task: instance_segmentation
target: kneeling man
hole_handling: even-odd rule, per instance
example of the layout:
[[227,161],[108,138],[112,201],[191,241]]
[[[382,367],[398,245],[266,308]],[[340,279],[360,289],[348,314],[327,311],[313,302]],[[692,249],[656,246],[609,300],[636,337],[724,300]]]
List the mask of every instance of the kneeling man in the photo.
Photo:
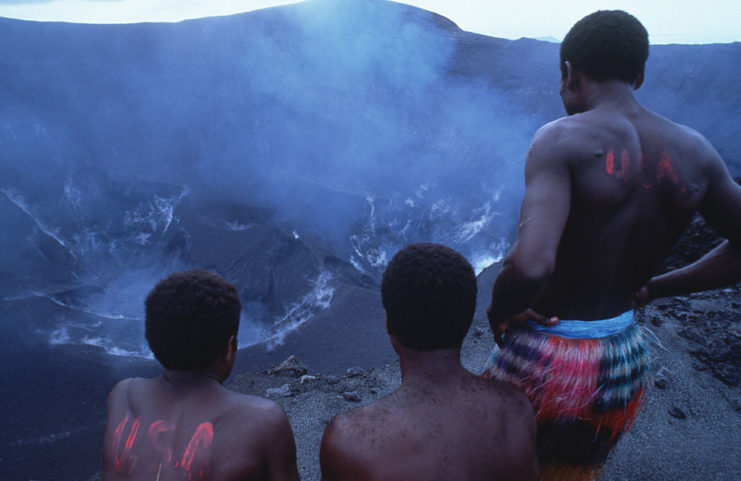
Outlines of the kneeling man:
[[400,359],[402,383],[399,389],[375,403],[335,417],[328,426],[322,441],[320,459],[323,480],[416,480],[534,480],[538,477],[535,444],[535,417],[528,399],[513,385],[485,380],[468,372],[460,363],[461,345],[473,319],[477,289],[476,280],[472,266],[458,253],[449,248],[434,244],[413,244],[399,251],[389,263],[382,280],[382,296],[387,328],[392,344]]
[[159,282],[146,298],[146,337],[153,353],[163,367],[163,375],[151,379],[133,378],[122,381],[112,391],[108,400],[107,424],[103,447],[104,480],[154,480],[158,481],[187,480],[298,480],[294,436],[282,407],[269,400],[235,393],[221,386],[232,370],[237,350],[237,336],[241,307],[236,288],[218,275],[205,271],[193,270],[174,274]]

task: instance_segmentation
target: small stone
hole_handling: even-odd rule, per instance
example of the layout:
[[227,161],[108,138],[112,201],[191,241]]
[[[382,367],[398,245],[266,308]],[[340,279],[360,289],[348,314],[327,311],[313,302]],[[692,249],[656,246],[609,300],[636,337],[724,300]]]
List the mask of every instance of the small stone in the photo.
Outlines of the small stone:
[[275,398],[289,397],[293,394],[288,384],[284,384],[278,388],[268,388],[266,391],[266,396],[269,397],[277,397]]
[[658,377],[653,381],[654,386],[662,390],[667,388],[667,384],[668,384],[666,379],[662,377]]
[[345,375],[350,378],[363,376],[364,372],[361,368],[357,367],[353,367],[346,370]]
[[653,325],[658,327],[662,325],[663,324],[663,320],[658,316],[651,316],[651,322]]
[[473,333],[474,337],[480,337],[484,334],[485,330],[483,328],[476,326]]
[[675,406],[669,411],[670,415],[678,419],[686,419],[686,414],[679,408]]
[[302,375],[299,380],[300,383],[303,384],[306,382],[316,380],[317,378],[316,376],[308,375]]
[[278,367],[269,370],[269,374],[281,376],[287,376],[299,378],[301,376],[307,373],[308,369],[293,355],[292,355],[284,361]]
[[333,385],[339,383],[340,379],[336,376],[330,375],[325,377],[327,383],[331,385]]
[[363,399],[357,391],[346,391],[341,394],[342,395],[344,399],[350,402],[359,402]]

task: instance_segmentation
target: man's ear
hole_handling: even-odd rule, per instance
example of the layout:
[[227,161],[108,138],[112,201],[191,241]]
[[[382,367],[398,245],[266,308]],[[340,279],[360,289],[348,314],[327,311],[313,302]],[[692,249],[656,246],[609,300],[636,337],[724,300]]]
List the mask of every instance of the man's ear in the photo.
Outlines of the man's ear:
[[634,83],[633,88],[633,90],[637,90],[641,87],[644,82],[645,78],[645,66],[641,71],[637,79]]
[[573,92],[578,89],[581,78],[581,73],[574,70],[569,60],[564,62],[566,73],[565,83],[568,90]]
[[228,340],[227,344],[225,347],[224,353],[223,355],[225,360],[232,360],[236,357],[236,353],[238,349],[237,339],[236,335],[232,335]]

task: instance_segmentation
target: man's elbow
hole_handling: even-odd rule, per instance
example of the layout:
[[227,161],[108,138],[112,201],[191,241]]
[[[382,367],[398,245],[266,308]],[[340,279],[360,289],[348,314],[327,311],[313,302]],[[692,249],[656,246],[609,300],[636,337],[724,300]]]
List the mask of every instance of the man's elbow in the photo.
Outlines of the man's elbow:
[[544,257],[527,259],[517,256],[513,256],[506,259],[503,264],[503,270],[507,270],[512,277],[516,279],[522,285],[536,287],[546,285],[553,274],[555,267],[555,259],[549,259]]

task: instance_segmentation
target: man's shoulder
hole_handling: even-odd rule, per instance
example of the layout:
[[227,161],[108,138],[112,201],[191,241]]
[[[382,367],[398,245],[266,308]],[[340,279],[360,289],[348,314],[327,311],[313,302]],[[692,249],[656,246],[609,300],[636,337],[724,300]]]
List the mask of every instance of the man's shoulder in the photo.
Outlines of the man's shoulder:
[[674,121],[652,111],[647,110],[645,114],[646,122],[639,125],[649,125],[649,130],[648,134],[657,135],[665,139],[669,145],[674,145],[680,148],[691,149],[695,149],[699,151],[709,152],[714,150],[711,144],[703,134],[688,126]]
[[223,404],[226,409],[225,413],[228,417],[241,418],[246,417],[268,425],[280,424],[287,421],[287,416],[281,405],[269,399],[253,395],[240,393],[225,389],[224,403]]
[[508,415],[513,416],[521,415],[524,416],[531,416],[533,412],[531,403],[523,391],[511,383],[505,382],[475,376],[469,381],[484,394],[483,399],[490,405],[495,405],[500,409],[505,411]]
[[322,438],[320,453],[320,462],[323,474],[329,479],[351,478],[355,475],[362,477],[366,475],[357,474],[363,472],[368,463],[377,457],[379,448],[390,446],[389,441],[395,439],[394,431],[399,428],[399,423],[390,422],[390,418],[383,407],[379,407],[378,402],[373,404],[355,409],[349,412],[338,414],[328,423]]
[[476,408],[479,412],[484,411],[490,415],[481,416],[481,427],[495,433],[504,433],[512,453],[521,453],[523,449],[527,451],[527,446],[534,443],[536,431],[536,415],[532,404],[522,390],[510,383],[487,379],[479,378],[480,381],[487,385],[491,395],[481,400],[480,405]]
[[142,385],[147,383],[151,381],[151,379],[138,377],[130,377],[122,380],[117,383],[112,390],[112,392],[125,392],[134,387]]
[[536,152],[547,153],[546,157],[550,159],[562,158],[566,160],[573,160],[583,155],[587,155],[591,152],[595,138],[601,136],[602,127],[591,121],[582,113],[560,118],[541,126],[534,135],[531,147],[531,153]]
[[374,433],[382,432],[388,435],[391,429],[398,426],[401,421],[396,410],[389,407],[381,400],[369,405],[360,407],[348,412],[335,415],[328,424],[324,434],[325,440],[331,440],[335,445],[344,446],[348,443],[355,445],[362,440],[374,437]]
[[677,135],[673,135],[672,138],[675,142],[682,142],[684,148],[695,154],[694,157],[699,161],[715,162],[720,159],[715,149],[710,142],[704,135],[690,127],[685,125],[673,123],[677,131]]
[[123,402],[128,402],[128,399],[138,390],[144,389],[148,384],[152,382],[152,379],[135,377],[131,378],[127,378],[118,382],[110,392],[108,399],[109,404]]
[[359,417],[351,412],[349,413],[341,413],[334,416],[327,425],[325,430],[324,437],[326,439],[330,438],[334,440],[341,439],[353,434],[356,431],[359,421],[362,421],[362,417]]
[[210,413],[214,430],[222,433],[221,439],[227,440],[232,445],[237,446],[247,443],[269,450],[271,446],[281,446],[293,437],[288,417],[280,405],[270,400],[255,396],[236,393],[232,392],[228,397],[223,398],[221,403],[214,412]]
[[339,433],[351,433],[360,428],[366,429],[375,426],[380,422],[391,418],[393,414],[393,410],[384,405],[383,399],[374,403],[351,410],[347,412],[338,414],[331,420],[329,425]]
[[542,138],[552,142],[568,145],[576,141],[592,141],[596,138],[606,135],[608,131],[612,131],[621,124],[621,120],[626,128],[632,128],[625,117],[617,114],[611,117],[607,117],[602,113],[598,113],[591,111],[585,112],[562,117],[547,123],[540,127],[535,135],[535,139]]

